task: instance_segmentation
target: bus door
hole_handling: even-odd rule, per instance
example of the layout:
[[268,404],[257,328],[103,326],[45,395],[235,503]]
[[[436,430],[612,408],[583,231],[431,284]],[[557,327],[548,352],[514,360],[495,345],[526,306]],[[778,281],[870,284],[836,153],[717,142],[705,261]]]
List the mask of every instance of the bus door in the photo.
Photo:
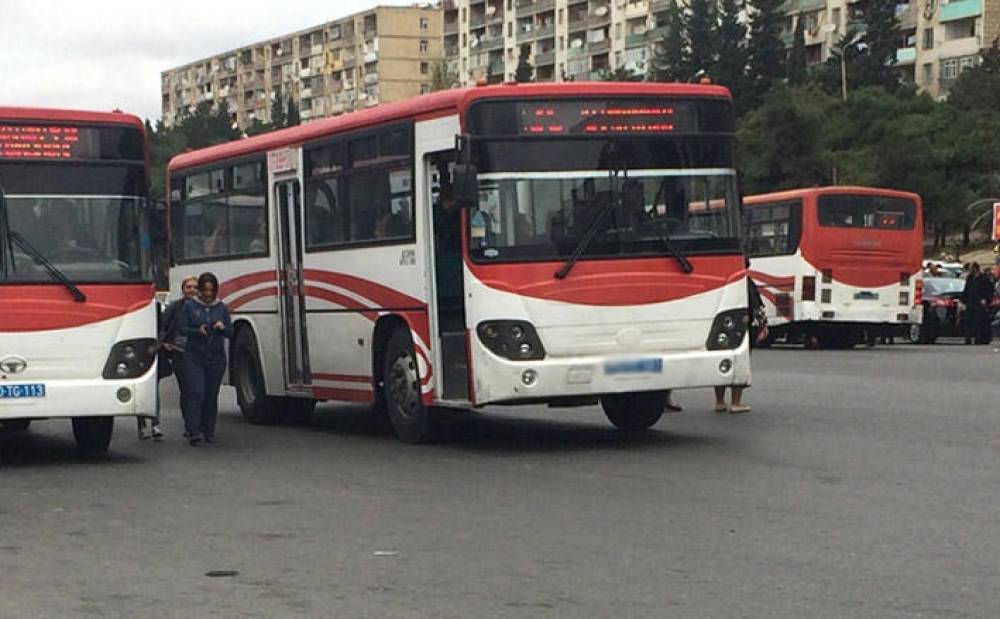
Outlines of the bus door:
[[441,378],[439,399],[466,402],[469,398],[468,364],[466,340],[466,324],[461,236],[462,232],[459,209],[455,205],[452,190],[451,170],[455,160],[454,150],[430,154],[425,157],[426,183],[429,203],[432,207],[432,241],[435,302],[432,307],[432,312],[435,317],[439,346],[435,347],[439,356],[436,362]]
[[298,179],[286,180],[274,180],[272,188],[278,236],[278,267],[280,298],[280,314],[286,387],[289,392],[306,389],[312,382],[309,361],[305,305],[305,286],[303,271],[301,184]]

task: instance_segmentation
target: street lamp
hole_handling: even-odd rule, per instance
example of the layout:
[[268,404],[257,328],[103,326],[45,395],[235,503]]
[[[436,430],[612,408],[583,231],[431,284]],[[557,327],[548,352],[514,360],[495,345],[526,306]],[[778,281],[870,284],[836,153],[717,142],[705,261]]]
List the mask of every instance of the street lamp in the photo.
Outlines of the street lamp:
[[[840,61],[841,83],[842,99],[846,102],[848,87],[847,83],[846,64],[846,54],[848,49],[856,46],[859,50],[864,48],[864,44],[860,41],[865,36],[865,32],[856,32],[849,41],[840,46]],[[832,34],[838,29],[838,25],[833,23],[828,23],[823,26],[822,31],[828,34]]]

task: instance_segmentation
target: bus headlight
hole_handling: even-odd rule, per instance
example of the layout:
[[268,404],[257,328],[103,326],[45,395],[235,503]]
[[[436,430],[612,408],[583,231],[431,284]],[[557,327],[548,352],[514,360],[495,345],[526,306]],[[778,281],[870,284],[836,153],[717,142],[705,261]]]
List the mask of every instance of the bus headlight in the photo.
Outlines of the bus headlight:
[[718,314],[713,323],[706,345],[708,350],[724,350],[737,348],[743,340],[749,326],[749,311],[744,307],[743,309],[731,310]]
[[156,340],[152,338],[142,338],[122,341],[115,344],[110,353],[104,368],[102,375],[104,379],[126,379],[139,377],[146,373],[152,366],[156,354],[157,346]]
[[477,327],[477,333],[481,342],[492,352],[504,358],[514,360],[539,360],[545,358],[545,352],[541,342],[533,326],[526,321],[504,320],[482,322]]

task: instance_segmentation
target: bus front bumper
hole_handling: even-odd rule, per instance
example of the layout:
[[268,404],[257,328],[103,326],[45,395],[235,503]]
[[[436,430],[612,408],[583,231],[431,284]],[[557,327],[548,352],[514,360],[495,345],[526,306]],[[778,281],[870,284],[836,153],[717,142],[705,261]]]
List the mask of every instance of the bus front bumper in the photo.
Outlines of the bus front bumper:
[[[134,416],[151,417],[156,414],[156,393],[157,385],[155,368],[142,377],[128,380],[83,379],[61,380],[0,380],[0,387],[6,387],[9,394],[15,386],[23,387],[17,393],[25,393],[24,385],[44,385],[44,395],[27,397],[0,397],[0,420],[116,416]],[[39,390],[35,387],[30,390],[36,394]]]
[[513,361],[501,358],[482,349],[475,350],[474,397],[476,406],[495,403],[533,402],[566,398],[594,397],[607,394],[750,384],[751,377],[748,341],[745,337],[740,347],[733,350],[663,353],[641,352],[617,356],[575,357],[571,359],[554,358],[535,361]]

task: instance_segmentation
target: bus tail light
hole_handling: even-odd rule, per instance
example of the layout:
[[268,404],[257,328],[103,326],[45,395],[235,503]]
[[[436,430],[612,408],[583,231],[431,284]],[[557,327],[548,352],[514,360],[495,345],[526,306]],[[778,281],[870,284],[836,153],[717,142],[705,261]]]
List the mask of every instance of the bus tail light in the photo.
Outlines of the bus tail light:
[[737,348],[742,342],[749,326],[749,311],[745,308],[723,312],[717,315],[713,323],[706,345],[707,350],[724,350]]
[[151,368],[157,352],[157,342],[153,337],[121,341],[115,344],[110,353],[102,374],[104,379],[127,379],[138,378],[144,374]]
[[477,326],[477,331],[480,341],[493,353],[510,360],[539,360],[545,358],[545,351],[534,327],[526,321],[513,320],[484,321]]
[[910,296],[908,291],[899,291],[899,305],[904,306],[910,306]]
[[816,297],[816,276],[804,276],[802,280],[801,301],[815,301]]
[[922,299],[923,285],[924,283],[922,279],[918,279],[915,283],[914,306],[918,306],[922,305]]

